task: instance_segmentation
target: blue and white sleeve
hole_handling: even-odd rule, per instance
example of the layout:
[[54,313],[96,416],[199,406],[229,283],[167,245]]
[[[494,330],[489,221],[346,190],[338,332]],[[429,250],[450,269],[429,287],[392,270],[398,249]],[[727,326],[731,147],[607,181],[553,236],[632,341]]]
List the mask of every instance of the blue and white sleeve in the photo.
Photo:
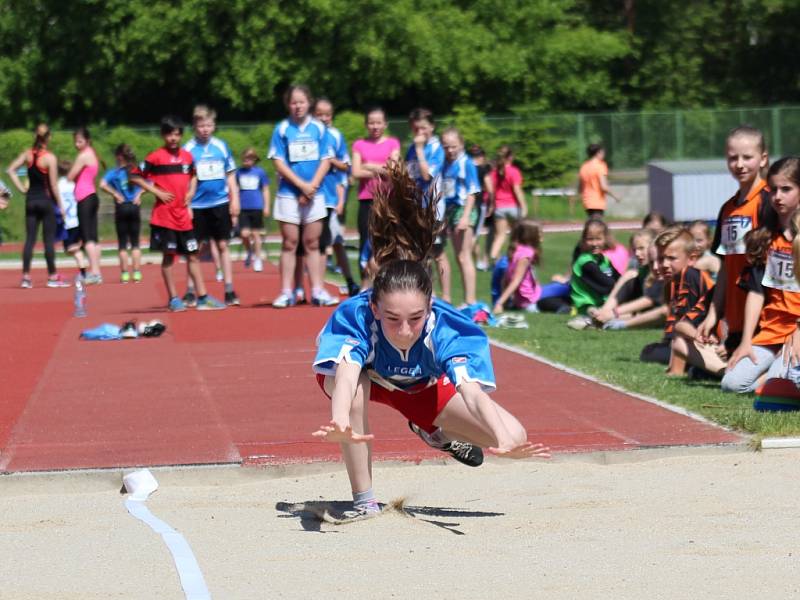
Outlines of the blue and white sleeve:
[[478,194],[481,190],[476,167],[472,161],[468,160],[466,164],[465,183],[467,194]]
[[430,158],[428,161],[429,174],[432,179],[439,175],[443,167],[445,160],[445,154],[443,148],[439,145],[432,153]]
[[339,306],[331,316],[318,337],[317,341],[318,349],[313,365],[313,372],[328,375],[335,375],[338,365],[343,361],[358,364],[364,366],[370,353],[371,339],[366,311],[370,311],[368,304],[348,301]]
[[225,161],[225,172],[228,173],[236,171],[236,163],[233,154],[230,149],[226,142],[225,147],[226,156]]
[[435,361],[456,387],[465,382],[477,382],[485,392],[490,392],[496,389],[495,379],[487,335],[474,322],[454,309],[437,312],[433,338]]
[[346,140],[342,134],[337,154],[337,159],[349,165],[352,164],[350,156],[348,150],[348,146]]
[[279,124],[274,129],[268,152],[268,159],[278,159],[288,163],[287,150],[285,140],[281,132],[281,125]]

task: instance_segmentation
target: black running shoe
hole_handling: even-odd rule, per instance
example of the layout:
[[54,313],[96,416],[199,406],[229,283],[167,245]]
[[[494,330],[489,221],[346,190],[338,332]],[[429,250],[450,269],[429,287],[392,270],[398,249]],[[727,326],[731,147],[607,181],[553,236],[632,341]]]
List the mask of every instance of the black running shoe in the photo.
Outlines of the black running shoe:
[[240,306],[240,301],[238,297],[234,291],[229,292],[225,292],[224,301],[227,306]]
[[442,444],[438,444],[431,439],[429,434],[410,421],[408,421],[409,428],[423,440],[428,446],[449,454],[455,459],[463,464],[473,467],[478,467],[483,463],[484,457],[482,449],[480,447],[470,443],[461,441],[453,441]]

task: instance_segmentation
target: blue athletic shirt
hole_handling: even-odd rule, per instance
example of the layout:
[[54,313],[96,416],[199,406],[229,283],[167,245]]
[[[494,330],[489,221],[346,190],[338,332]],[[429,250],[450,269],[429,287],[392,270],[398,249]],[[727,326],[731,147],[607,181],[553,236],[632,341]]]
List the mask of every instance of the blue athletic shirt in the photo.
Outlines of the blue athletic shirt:
[[331,316],[318,337],[318,348],[312,369],[317,373],[334,376],[338,365],[343,360],[360,365],[368,370],[371,380],[390,390],[405,390],[421,384],[431,385],[444,374],[457,386],[464,382],[478,382],[486,392],[494,390],[496,386],[487,337],[480,327],[447,303],[434,298],[433,307],[421,336],[408,351],[401,351],[391,344],[383,334],[379,321],[375,319],[370,307],[371,290],[367,290],[341,304]]
[[[326,208],[336,208],[338,201],[338,197],[336,193],[337,185],[347,185],[347,173],[339,170],[332,166],[324,178],[321,186],[325,199]],[[328,139],[328,144],[332,151],[333,155],[336,159],[344,162],[349,165],[351,162],[346,141],[342,133],[334,127],[327,127]]]
[[447,207],[454,205],[465,206],[469,194],[479,194],[481,189],[476,168],[471,158],[463,151],[454,161],[450,162],[445,161],[441,182],[441,191]]
[[[283,120],[275,127],[268,152],[268,158],[282,161],[301,179],[307,182],[312,180],[322,160],[332,158],[334,154],[328,143],[329,139],[324,124],[314,118],[308,117],[303,123],[298,124],[289,119]],[[282,195],[296,197],[300,195],[299,189],[288,181],[280,176],[277,195]]]
[[424,150],[424,157],[428,165],[431,179],[427,181],[422,178],[420,171],[416,150],[416,146],[413,143],[409,148],[406,155],[406,162],[409,175],[415,179],[419,188],[425,193],[438,175],[440,173],[445,160],[445,153],[437,136],[432,136],[425,145]]
[[191,202],[192,209],[203,209],[215,207],[229,202],[229,191],[226,177],[228,173],[236,170],[235,160],[227,144],[218,138],[211,136],[205,146],[194,138],[184,145],[184,149],[192,155],[195,164],[197,179],[197,188]]
[[261,167],[254,166],[250,168],[241,167],[237,170],[236,175],[237,180],[240,190],[240,204],[242,210],[263,210],[264,206],[263,187],[268,186],[270,182],[269,177]]
[[129,183],[127,167],[118,167],[108,171],[104,176],[103,179],[110,187],[122,195],[126,203],[132,202],[140,192],[141,188],[137,185],[133,185]]

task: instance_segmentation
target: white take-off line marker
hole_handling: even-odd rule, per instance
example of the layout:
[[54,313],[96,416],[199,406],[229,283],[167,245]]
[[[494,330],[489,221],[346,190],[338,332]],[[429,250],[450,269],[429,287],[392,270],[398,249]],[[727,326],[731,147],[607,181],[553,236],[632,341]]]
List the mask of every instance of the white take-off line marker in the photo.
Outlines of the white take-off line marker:
[[800,448],[800,437],[778,437],[774,438],[762,438],[760,445],[762,449],[779,449]]
[[150,471],[145,468],[125,475],[123,481],[125,490],[130,494],[125,502],[125,506],[129,513],[149,526],[152,530],[161,535],[172,556],[187,600],[212,600],[207,587],[198,563],[186,539],[166,523],[156,517],[150,512],[145,503],[149,496],[158,489],[158,483]]

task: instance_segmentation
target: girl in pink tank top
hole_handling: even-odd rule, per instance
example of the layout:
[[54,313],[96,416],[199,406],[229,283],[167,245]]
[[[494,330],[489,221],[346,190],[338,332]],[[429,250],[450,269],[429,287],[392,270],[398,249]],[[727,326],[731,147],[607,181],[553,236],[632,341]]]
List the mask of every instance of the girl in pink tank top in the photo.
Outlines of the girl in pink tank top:
[[85,278],[85,284],[95,284],[102,283],[102,278],[100,270],[100,248],[98,244],[98,216],[99,202],[96,192],[95,180],[97,176],[101,162],[91,144],[91,139],[88,129],[81,127],[74,132],[74,144],[78,154],[74,163],[67,176],[68,180],[76,182],[74,192],[78,206],[78,216],[80,236],[89,259],[90,272]]

